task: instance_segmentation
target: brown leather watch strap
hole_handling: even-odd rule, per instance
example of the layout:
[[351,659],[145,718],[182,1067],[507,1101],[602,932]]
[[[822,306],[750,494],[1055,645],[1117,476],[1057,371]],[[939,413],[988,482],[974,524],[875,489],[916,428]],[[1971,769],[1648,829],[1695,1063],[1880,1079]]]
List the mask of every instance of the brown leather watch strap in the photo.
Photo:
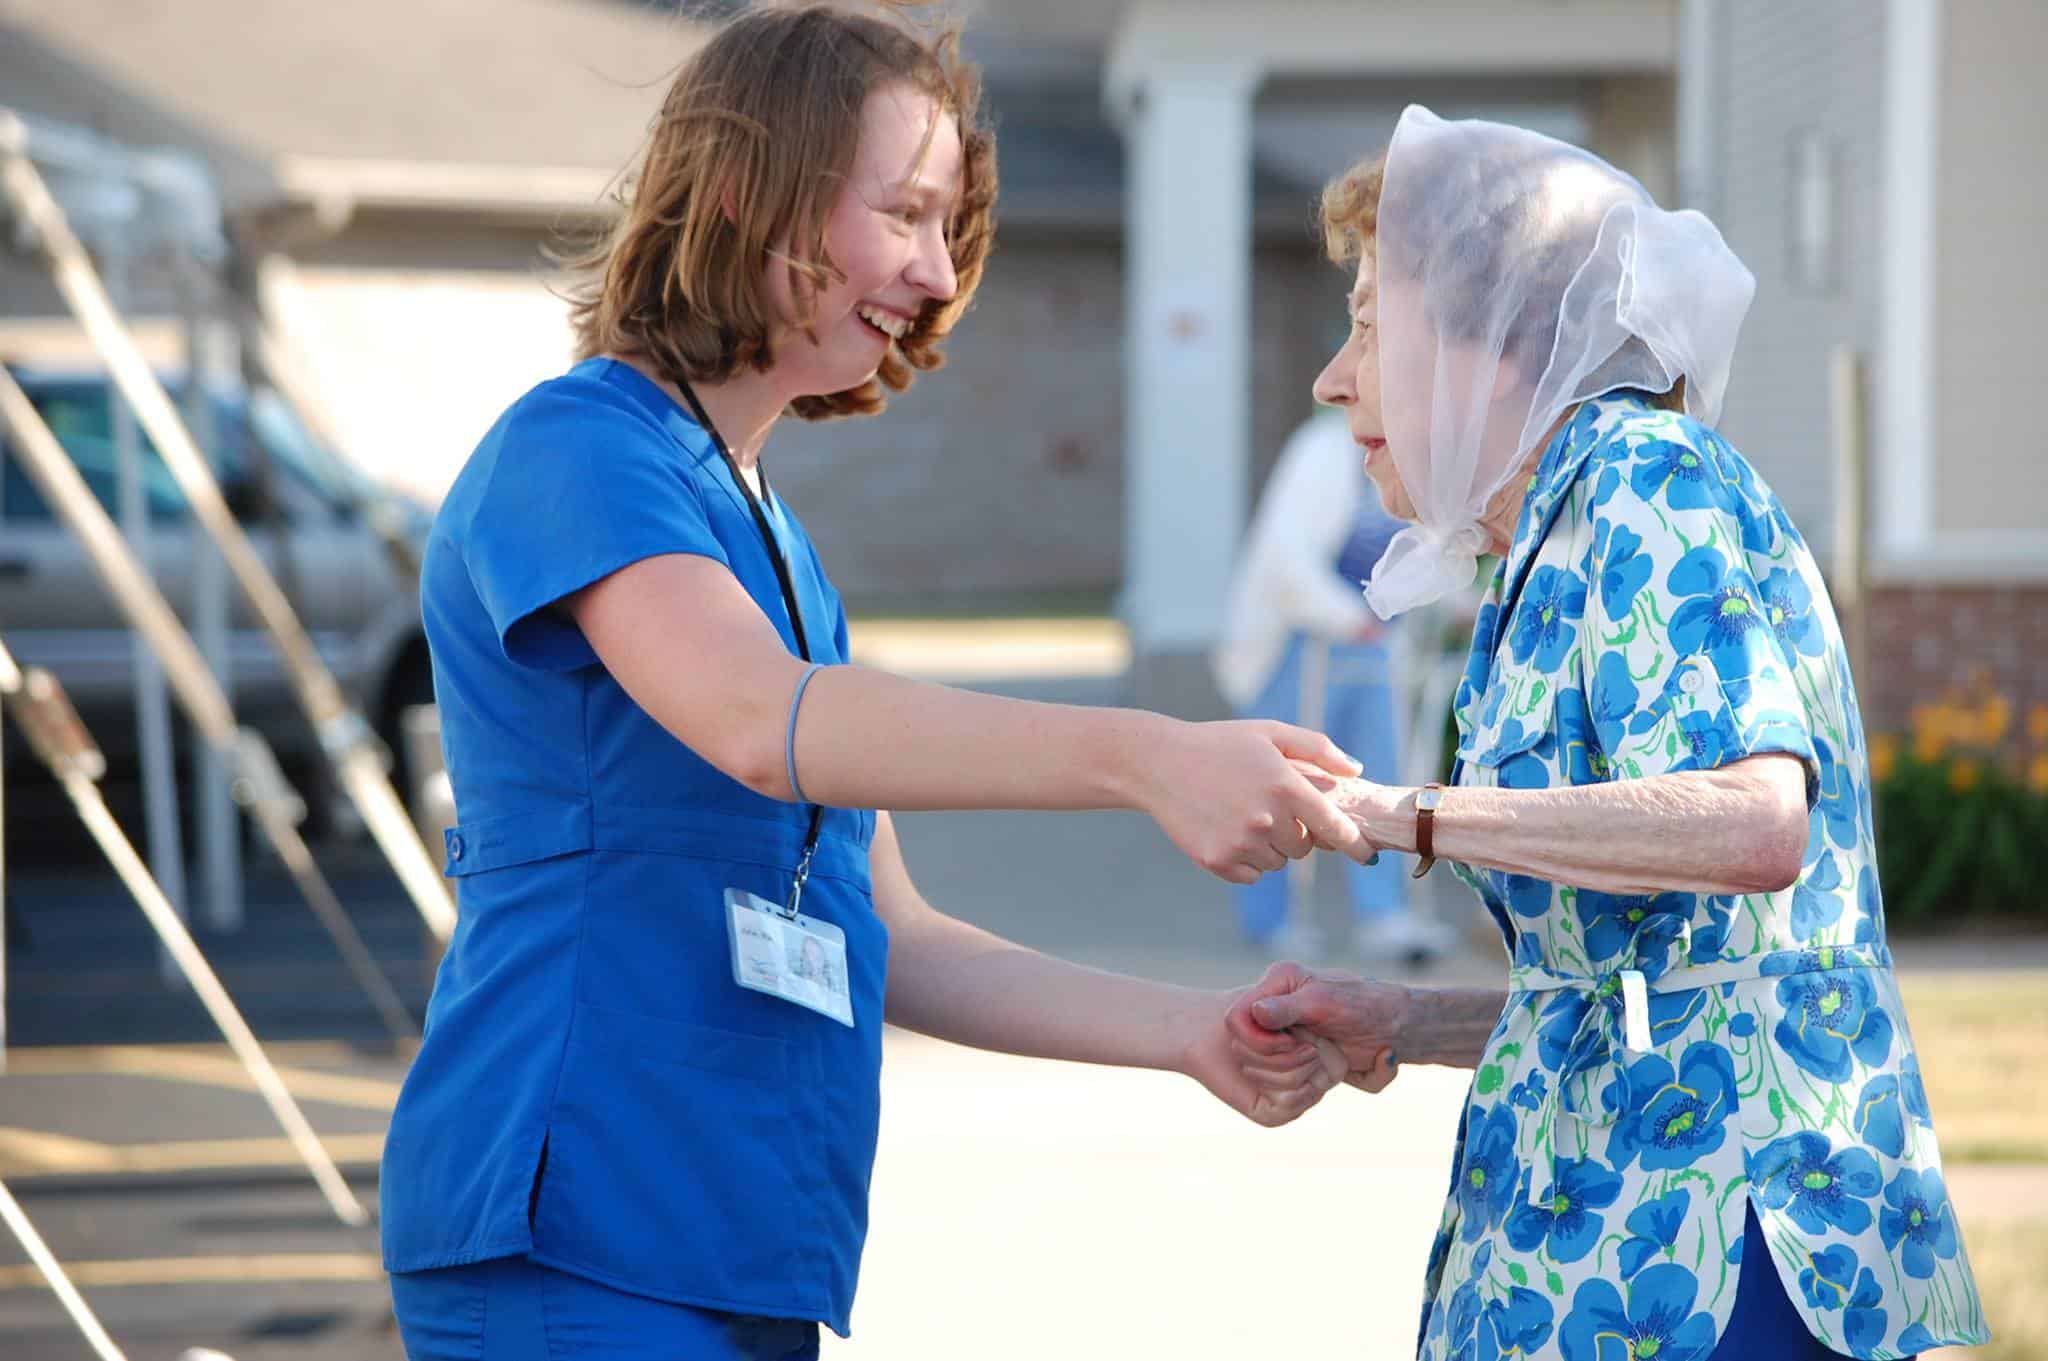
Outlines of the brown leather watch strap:
[[1417,797],[1416,846],[1418,863],[1411,877],[1418,879],[1427,874],[1435,862],[1434,845],[1434,825],[1435,809],[1440,800],[1444,786],[1439,782],[1431,782],[1421,787]]

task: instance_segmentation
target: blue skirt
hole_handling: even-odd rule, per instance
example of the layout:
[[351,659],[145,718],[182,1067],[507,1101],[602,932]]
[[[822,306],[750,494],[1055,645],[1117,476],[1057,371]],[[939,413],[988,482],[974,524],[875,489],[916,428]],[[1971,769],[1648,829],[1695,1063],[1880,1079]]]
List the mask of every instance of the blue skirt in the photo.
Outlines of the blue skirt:
[[396,1273],[390,1277],[395,1312],[408,1361],[571,1361],[582,1358],[628,1361],[815,1361],[819,1353],[819,1324],[808,1320],[773,1319],[718,1312],[632,1294],[516,1256],[427,1271]]

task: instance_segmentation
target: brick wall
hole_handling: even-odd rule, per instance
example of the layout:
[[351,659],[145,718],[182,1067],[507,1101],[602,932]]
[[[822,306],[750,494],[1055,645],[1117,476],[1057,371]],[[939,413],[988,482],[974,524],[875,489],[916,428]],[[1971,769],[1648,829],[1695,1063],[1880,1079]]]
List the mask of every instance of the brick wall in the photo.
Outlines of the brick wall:
[[1856,683],[1868,731],[1904,731],[1912,705],[1940,698],[1945,690],[1964,688],[1980,673],[2023,714],[2048,696],[2048,586],[1874,588],[1868,602],[1869,649]]

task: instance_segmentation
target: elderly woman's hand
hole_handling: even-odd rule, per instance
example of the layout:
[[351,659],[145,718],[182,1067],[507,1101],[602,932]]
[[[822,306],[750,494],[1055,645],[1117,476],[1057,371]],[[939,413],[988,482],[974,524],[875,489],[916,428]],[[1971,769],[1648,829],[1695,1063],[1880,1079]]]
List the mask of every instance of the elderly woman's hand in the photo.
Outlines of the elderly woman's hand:
[[1349,1062],[1333,1043],[1303,1031],[1277,1034],[1249,1021],[1246,1007],[1266,984],[1262,983],[1222,995],[1222,1007],[1194,1017],[1193,1033],[1181,1067],[1227,1105],[1262,1126],[1273,1127],[1291,1122],[1316,1104],[1336,1084],[1349,1079]]
[[[1385,829],[1399,821],[1399,804],[1414,791],[1404,788],[1379,784],[1363,777],[1342,778],[1296,760],[1294,765],[1307,781],[1330,800],[1358,829],[1358,838],[1344,845],[1318,838],[1317,849],[1337,851],[1363,864],[1373,864],[1382,849],[1408,849],[1393,843]],[[1380,831],[1377,838],[1373,830],[1376,826]]]
[[1409,1009],[1410,991],[1400,985],[1340,975],[1318,975],[1290,961],[1273,965],[1255,987],[1240,995],[1227,1020],[1237,1042],[1248,1050],[1278,1046],[1300,1035],[1334,1047],[1341,1057],[1344,1081],[1369,1092],[1380,1092],[1396,1075],[1398,1060],[1395,1044]]

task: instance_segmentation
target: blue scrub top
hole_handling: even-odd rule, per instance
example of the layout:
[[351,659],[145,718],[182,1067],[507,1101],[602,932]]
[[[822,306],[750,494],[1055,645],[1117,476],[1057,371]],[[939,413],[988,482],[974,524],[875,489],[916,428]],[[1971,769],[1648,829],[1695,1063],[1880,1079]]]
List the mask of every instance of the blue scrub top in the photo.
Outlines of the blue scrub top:
[[[466,464],[437,515],[423,565],[422,602],[459,825],[445,836],[460,916],[433,991],[423,1045],[404,1084],[386,1143],[381,1186],[384,1266],[400,1273],[517,1254],[637,1293],[727,1311],[818,1320],[846,1334],[862,1241],[876,1132],[887,931],[874,913],[868,863],[872,812],[828,808],[803,910],[845,931],[855,1027],[736,985],[722,897],[730,885],[782,902],[800,854],[810,810],[750,792],[670,735],[626,695],[555,601],[635,561],[658,554],[693,553],[724,563],[796,651],[774,567],[741,493],[705,431],[632,367],[599,358],[533,389],[503,415]],[[799,522],[780,506],[776,521],[817,662],[846,660],[845,612]]]

